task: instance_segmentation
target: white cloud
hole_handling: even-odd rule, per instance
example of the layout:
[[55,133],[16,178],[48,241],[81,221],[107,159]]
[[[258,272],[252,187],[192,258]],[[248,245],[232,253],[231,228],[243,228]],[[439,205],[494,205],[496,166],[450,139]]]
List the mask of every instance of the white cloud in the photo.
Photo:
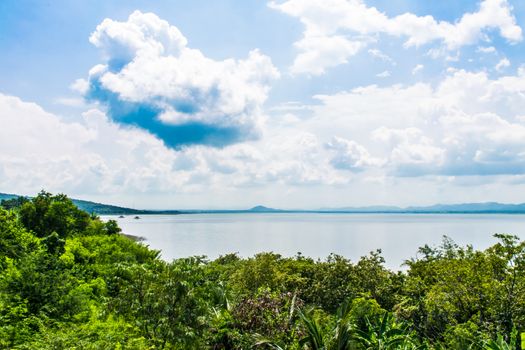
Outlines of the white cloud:
[[392,65],[396,65],[395,61],[389,56],[382,52],[381,50],[377,49],[369,49],[368,52],[370,55],[381,60],[385,62],[391,63]]
[[102,23],[97,26],[96,30],[89,38],[90,42],[102,50],[108,61],[117,60],[116,64],[130,62],[137,56],[147,55],[152,57],[159,56],[178,56],[187,44],[187,40],[178,29],[167,22],[159,19],[154,13],[143,13],[136,11],[129,16],[128,22],[119,22],[106,18]]
[[431,16],[418,16],[408,12],[391,18],[374,7],[369,6],[362,0],[330,0],[326,1],[310,0],[288,0],[282,3],[269,2],[270,7],[300,20],[305,26],[302,39],[296,43],[299,51],[291,70],[296,73],[321,74],[327,68],[343,63],[358,52],[379,34],[383,34],[406,38],[405,47],[419,46],[433,42],[441,42],[445,50],[456,50],[466,45],[470,45],[487,38],[489,30],[498,30],[500,36],[511,42],[522,41],[522,30],[517,24],[507,0],[483,0],[476,12],[466,13],[459,19],[453,23],[445,21],[438,21]]
[[442,166],[445,159],[445,149],[436,146],[431,138],[424,135],[423,131],[415,127],[411,127],[404,129],[395,129],[382,127],[372,132],[372,138],[379,141],[388,143],[391,148],[391,152],[389,158],[390,163],[400,167],[400,168],[413,166],[434,167],[438,167]]
[[347,59],[357,53],[365,46],[365,42],[348,40],[342,36],[326,36],[322,35],[316,36],[312,35],[297,42],[293,45],[299,49],[300,53],[296,58],[290,70],[292,74],[296,74],[305,73],[314,75],[318,75],[324,73],[326,68],[333,67],[348,62]]
[[420,64],[417,64],[412,70],[412,75],[415,75],[422,71],[424,69],[424,65]]
[[506,58],[502,58],[496,65],[495,67],[496,71],[500,72],[511,65],[510,61]]
[[478,52],[485,53],[495,53],[497,52],[495,48],[496,47],[491,46],[485,47],[483,46],[479,46],[476,51]]
[[70,107],[82,108],[86,107],[86,103],[85,102],[82,98],[76,97],[59,97],[61,98],[57,98],[53,101],[57,104],[58,104]]
[[[261,107],[267,97],[270,81],[279,77],[279,73],[268,57],[255,50],[251,51],[245,60],[227,59],[219,62],[205,56],[198,50],[187,47],[187,40],[177,28],[153,14],[136,11],[124,22],[105,19],[91,36],[90,41],[103,52],[105,63],[92,68],[89,74],[89,89],[85,92],[85,84],[81,79],[74,84],[75,89],[84,90],[87,97],[108,105],[111,116],[118,122],[139,125],[163,140],[168,146],[186,144],[171,133],[178,126],[198,123],[205,126],[200,129],[209,131],[209,127],[238,134],[233,140],[225,140],[224,145],[243,139],[253,137],[260,121]],[[137,109],[146,110],[151,116],[135,116]],[[231,137],[227,135],[210,135],[215,139],[219,137]]]
[[46,112],[36,104],[24,102],[17,98],[0,94],[0,118],[3,125],[10,125],[10,128],[0,128],[0,146],[3,150],[0,159],[4,173],[0,178],[0,186],[17,193],[33,194],[43,188],[51,191],[73,193],[105,193],[109,195],[117,192],[172,190],[184,182],[184,175],[167,176],[168,167],[174,157],[158,140],[136,129],[121,129],[108,121],[104,114],[95,110],[85,112],[83,122],[67,123],[57,116]]
[[70,85],[70,89],[79,93],[82,95],[86,94],[87,93],[89,89],[89,82],[83,79],[77,79]]
[[376,74],[376,77],[381,78],[386,78],[391,76],[391,73],[387,70],[384,71],[380,73]]
[[382,160],[372,157],[366,148],[354,141],[345,139],[340,137],[334,136],[330,142],[326,143],[326,148],[333,151],[334,155],[330,161],[334,168],[353,171],[361,171],[368,167],[376,167],[381,165],[384,163]]

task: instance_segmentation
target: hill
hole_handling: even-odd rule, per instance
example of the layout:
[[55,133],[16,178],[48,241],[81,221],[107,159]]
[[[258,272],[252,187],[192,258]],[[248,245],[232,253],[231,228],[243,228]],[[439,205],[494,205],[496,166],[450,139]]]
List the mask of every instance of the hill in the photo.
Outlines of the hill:
[[[166,213],[164,212],[158,212],[146,210],[140,210],[122,207],[94,202],[83,200],[76,199],[72,199],[72,201],[78,208],[82,210],[90,213],[94,213],[100,215],[126,215],[147,214]],[[0,193],[0,201],[16,198],[21,196],[12,194]],[[178,212],[173,211],[169,211],[169,213],[174,214]]]
[[128,208],[105,204],[88,201],[75,199],[72,199],[72,202],[80,209],[90,213],[95,213],[101,215],[109,215],[120,214],[124,215],[141,214],[147,214],[153,212],[145,210],[140,210]]
[[12,199],[20,196],[12,194],[10,194],[0,193],[0,201],[3,200],[7,200]]
[[249,210],[251,212],[281,212],[282,210],[271,208],[260,205],[254,207]]

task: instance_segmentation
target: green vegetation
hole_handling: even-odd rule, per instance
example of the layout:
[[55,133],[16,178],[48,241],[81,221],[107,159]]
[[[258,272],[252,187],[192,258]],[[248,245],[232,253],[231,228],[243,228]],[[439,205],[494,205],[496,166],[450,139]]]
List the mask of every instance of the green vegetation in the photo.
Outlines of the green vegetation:
[[354,263],[340,256],[332,255],[322,262],[299,255],[290,259],[271,253],[262,253],[245,260],[232,253],[210,262],[203,257],[191,257],[167,263],[158,258],[158,253],[119,234],[120,230],[114,221],[102,222],[97,216],[81,211],[65,196],[42,192],[30,200],[9,201],[0,212],[0,348],[25,349],[339,349],[521,349],[521,331],[525,330],[525,244],[512,235],[497,235],[500,242],[484,251],[476,251],[469,247],[459,247],[446,238],[438,248],[422,247],[416,259],[406,261],[406,272],[394,272],[385,268],[380,252],[373,252]]

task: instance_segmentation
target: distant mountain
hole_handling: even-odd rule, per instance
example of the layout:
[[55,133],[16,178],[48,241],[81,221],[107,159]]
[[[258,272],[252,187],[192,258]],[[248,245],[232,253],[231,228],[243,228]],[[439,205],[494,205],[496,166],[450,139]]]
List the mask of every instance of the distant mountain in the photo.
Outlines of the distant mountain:
[[278,209],[271,208],[259,205],[254,207],[248,210],[251,212],[282,212],[282,210]]

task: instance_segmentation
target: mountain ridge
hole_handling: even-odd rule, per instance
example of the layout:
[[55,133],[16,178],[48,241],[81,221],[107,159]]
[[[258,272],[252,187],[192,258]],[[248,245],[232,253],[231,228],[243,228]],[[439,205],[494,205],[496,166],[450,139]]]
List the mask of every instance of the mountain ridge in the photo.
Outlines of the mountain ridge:
[[[280,209],[257,205],[249,209],[239,210],[230,210],[226,209],[218,210],[207,210],[203,209],[187,210],[151,210],[135,209],[78,199],[72,199],[73,203],[79,208],[88,212],[103,215],[127,215],[150,214],[180,214],[217,213],[394,213],[429,213],[457,213],[488,214],[492,213],[525,214],[525,203],[510,204],[495,202],[482,202],[468,203],[446,204],[436,204],[428,206],[414,206],[402,207],[381,205],[357,207],[330,207],[311,210],[297,209]],[[7,200],[19,197],[25,197],[16,194],[0,193],[0,200]]]
[[320,211],[347,212],[381,212],[404,213],[525,213],[525,203],[513,204],[508,204],[496,202],[477,202],[475,203],[440,204],[436,204],[428,206],[410,206],[406,207],[386,206],[354,207],[331,208],[320,209]]

